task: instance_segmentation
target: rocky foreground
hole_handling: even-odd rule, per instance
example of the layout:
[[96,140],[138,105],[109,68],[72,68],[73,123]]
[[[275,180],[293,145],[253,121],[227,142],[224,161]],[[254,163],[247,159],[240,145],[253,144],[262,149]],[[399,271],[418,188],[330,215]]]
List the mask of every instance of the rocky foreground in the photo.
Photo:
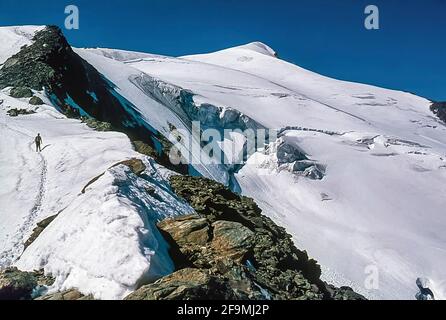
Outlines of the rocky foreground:
[[[235,194],[221,184],[202,178],[175,175],[171,179],[171,187],[175,193],[186,200],[196,210],[195,214],[162,221],[157,226],[171,246],[170,254],[176,265],[176,271],[154,283],[143,286],[126,298],[128,300],[202,300],[209,299],[232,300],[356,300],[365,298],[347,287],[339,288],[326,284],[320,279],[321,269],[315,260],[309,258],[306,252],[298,249],[294,246],[291,236],[261,213],[260,209],[252,199]],[[28,273],[13,269],[0,271],[0,299],[23,300],[27,299],[50,300],[88,300],[93,298],[74,289],[45,295],[46,288],[51,287],[51,276],[45,277],[42,272]],[[45,224],[40,224],[40,233]]]
[[173,190],[193,207],[197,214],[163,221],[157,225],[171,245],[171,255],[177,263],[178,271],[152,284],[144,286],[126,298],[132,300],[149,299],[147,300],[180,299],[193,300],[197,299],[288,300],[292,299],[305,300],[334,299],[346,300],[365,299],[348,288],[336,288],[327,284],[320,280],[321,270],[316,261],[309,258],[306,252],[296,249],[290,235],[261,213],[260,209],[252,199],[235,194],[220,184],[207,179],[182,176],[172,176],[171,183]]

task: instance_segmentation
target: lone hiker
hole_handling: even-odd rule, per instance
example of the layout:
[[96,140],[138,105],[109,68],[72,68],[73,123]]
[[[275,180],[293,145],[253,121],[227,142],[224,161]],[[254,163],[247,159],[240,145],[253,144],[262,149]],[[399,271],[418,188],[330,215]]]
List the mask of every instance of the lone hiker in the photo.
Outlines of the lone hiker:
[[40,135],[40,133],[38,133],[37,137],[35,139],[36,148],[36,152],[40,152],[42,151],[41,147],[42,143],[42,139]]

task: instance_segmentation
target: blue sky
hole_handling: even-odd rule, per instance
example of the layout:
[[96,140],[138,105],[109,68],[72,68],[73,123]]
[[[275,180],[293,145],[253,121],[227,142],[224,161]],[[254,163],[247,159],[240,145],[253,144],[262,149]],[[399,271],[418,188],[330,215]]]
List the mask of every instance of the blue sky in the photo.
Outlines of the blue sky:
[[[446,100],[446,0],[267,0],[114,0],[44,1],[0,0],[0,25],[51,24],[63,26],[65,17],[64,9],[67,4],[77,4],[80,10],[80,30],[65,32],[70,42],[78,47],[109,47],[163,54],[175,56],[213,51],[254,41],[262,41],[274,48],[282,58],[306,68],[332,77],[408,91],[436,100]],[[369,4],[376,4],[380,10],[380,30],[370,31],[364,28],[364,8]]]

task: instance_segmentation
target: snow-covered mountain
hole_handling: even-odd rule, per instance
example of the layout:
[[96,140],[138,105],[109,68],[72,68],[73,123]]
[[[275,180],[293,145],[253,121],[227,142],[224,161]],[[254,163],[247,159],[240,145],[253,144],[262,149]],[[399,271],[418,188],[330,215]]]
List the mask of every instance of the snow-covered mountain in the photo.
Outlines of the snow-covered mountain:
[[[172,127],[191,133],[191,121],[200,121],[205,129],[274,129],[278,134],[277,139],[258,149],[243,166],[208,164],[212,159],[204,157],[188,167],[188,171],[230,185],[232,189],[255,199],[265,214],[288,230],[298,247],[304,248],[322,264],[325,279],[338,285],[348,285],[368,297],[386,299],[413,299],[417,291],[416,280],[420,277],[428,278],[437,298],[446,298],[445,209],[446,173],[446,127],[430,110],[431,101],[412,94],[327,78],[279,59],[273,49],[257,41],[250,44],[213,53],[179,58],[109,49],[71,49],[64,43],[55,51],[38,53],[44,56],[66,54],[50,66],[61,74],[56,83],[42,91],[35,87],[33,92],[45,102],[35,114],[14,118],[7,116],[6,111],[12,108],[30,109],[27,99],[10,98],[10,87],[6,86],[0,93],[1,151],[0,170],[2,185],[0,196],[0,266],[14,264],[25,270],[42,269],[57,277],[56,289],[78,288],[99,298],[122,298],[146,280],[167,274],[173,270],[166,244],[154,225],[160,218],[190,213],[192,209],[165,187],[170,171],[135,152],[126,136],[120,133],[94,131],[77,120],[68,119],[60,113],[66,105],[83,115],[109,122],[157,146],[169,136]],[[0,51],[0,78],[20,84],[20,58],[10,59],[15,54],[33,55],[36,50],[24,53],[23,46],[33,47],[33,32],[42,31],[42,27],[0,28],[0,37],[5,44]],[[59,213],[58,217],[21,256],[23,245],[38,221]],[[126,159],[141,159],[147,169],[144,176],[137,176],[125,165],[112,166]],[[42,154],[32,153],[33,136],[38,132],[42,134],[46,148]],[[34,39],[41,48],[51,47],[44,35]],[[149,186],[161,194],[156,199],[141,190]],[[104,172],[83,194],[81,189]],[[376,279],[370,287],[370,277],[375,275]]]

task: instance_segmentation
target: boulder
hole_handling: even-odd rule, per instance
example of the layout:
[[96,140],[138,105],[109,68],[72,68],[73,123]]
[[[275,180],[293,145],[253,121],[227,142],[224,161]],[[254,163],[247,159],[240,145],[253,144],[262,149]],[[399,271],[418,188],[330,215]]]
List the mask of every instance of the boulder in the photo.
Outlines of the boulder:
[[140,159],[133,158],[133,159],[126,160],[118,163],[113,166],[112,167],[112,168],[117,166],[120,165],[124,165],[130,168],[133,173],[138,176],[140,176],[146,169],[146,167],[142,160]]
[[11,117],[17,117],[19,114],[19,110],[17,109],[11,109],[7,111],[7,114]]
[[22,109],[18,109],[15,108],[8,110],[7,113],[10,117],[16,117],[22,115],[26,115],[35,114],[36,112],[32,110]]
[[159,223],[158,225],[159,229],[169,234],[176,243],[180,245],[195,245],[199,246],[206,245],[209,240],[209,231],[210,227],[208,222],[206,218],[201,218],[196,215],[192,215],[188,216],[182,217],[175,219],[168,219]]
[[292,163],[298,161],[307,160],[307,158],[304,152],[298,149],[297,147],[287,143],[282,143],[277,149],[277,155],[278,161],[281,166],[281,164]]
[[110,123],[101,121],[99,121],[93,118],[81,117],[82,122],[86,124],[89,127],[97,131],[103,132],[112,131],[113,131],[113,127]]
[[145,143],[142,141],[133,141],[133,144],[135,148],[135,152],[136,151],[139,153],[155,158],[159,155],[158,154],[151,146],[146,143]]
[[228,260],[232,262],[241,263],[251,249],[252,248],[253,232],[239,223],[228,221],[218,221],[211,223],[207,218],[200,218],[198,214],[174,219],[168,219],[158,224],[159,229],[165,234],[168,234],[170,239],[174,241],[174,244],[192,265],[196,267],[205,268],[215,267],[219,262]]
[[14,98],[29,98],[33,97],[33,91],[30,89],[26,87],[15,87],[17,88],[12,88],[10,91],[10,96]]
[[236,222],[226,221],[218,221],[212,224],[213,236],[211,246],[214,251],[218,253],[215,259],[217,260],[228,259],[238,263],[243,263],[243,261],[253,246],[254,232],[241,224]]
[[43,105],[44,103],[42,99],[36,96],[34,96],[29,100],[29,104],[34,105]]
[[441,120],[444,122],[446,122],[446,102],[433,102],[430,108],[433,113]]
[[233,193],[228,188],[214,181],[199,177],[172,176],[169,181],[174,192],[188,202],[196,210],[196,214],[167,219],[158,223],[158,228],[170,246],[170,254],[176,265],[177,271],[137,290],[125,299],[130,300],[207,300],[211,299],[228,300],[361,300],[365,298],[346,287],[338,288],[326,284],[320,279],[321,269],[315,260],[309,258],[306,252],[296,248],[290,235],[270,219],[263,215],[253,200]]
[[43,300],[56,301],[54,300],[63,301],[84,300],[94,300],[93,296],[90,295],[86,296],[81,293],[76,289],[71,289],[61,292],[57,292],[52,294],[48,294],[37,298],[34,300]]
[[150,285],[144,286],[127,297],[125,300],[234,300],[237,298],[235,293],[221,277],[211,275],[205,270],[186,268],[178,271]]
[[317,165],[313,165],[305,170],[303,174],[306,177],[313,180],[321,180],[324,178],[325,174],[325,169],[323,166]]
[[314,166],[314,162],[306,160],[302,161],[296,161],[293,166],[293,172],[303,172],[307,169],[313,166]]

